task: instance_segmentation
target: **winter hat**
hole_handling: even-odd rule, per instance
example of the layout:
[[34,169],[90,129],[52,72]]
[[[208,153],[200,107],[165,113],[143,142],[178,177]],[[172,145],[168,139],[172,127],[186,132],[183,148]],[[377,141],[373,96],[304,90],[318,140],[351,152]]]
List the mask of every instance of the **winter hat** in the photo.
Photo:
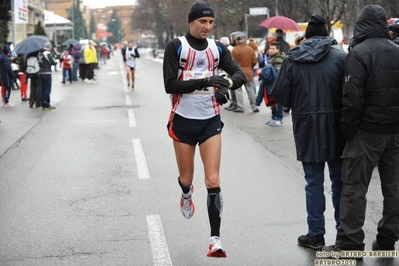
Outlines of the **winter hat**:
[[212,8],[208,3],[200,1],[192,5],[188,14],[188,21],[189,23],[199,18],[204,17],[213,17],[214,19],[214,12]]
[[388,26],[389,30],[395,33],[399,33],[399,19],[397,22],[392,24]]
[[3,53],[5,54],[9,54],[10,52],[10,50],[9,45],[8,47],[7,45],[3,47]]
[[44,44],[44,48],[47,48],[45,49],[51,50],[52,48],[52,44],[49,42],[45,42]]
[[305,41],[306,41],[306,38],[304,36],[300,35],[298,35],[294,40],[295,46],[297,46],[301,44]]
[[226,46],[230,45],[230,42],[228,37],[221,37],[220,42]]
[[308,39],[315,36],[329,36],[326,26],[326,20],[321,16],[317,14],[316,14],[311,17],[311,20],[308,25],[305,32],[305,38]]
[[245,36],[240,35],[236,35],[234,39],[236,42],[240,43],[244,43],[246,38]]

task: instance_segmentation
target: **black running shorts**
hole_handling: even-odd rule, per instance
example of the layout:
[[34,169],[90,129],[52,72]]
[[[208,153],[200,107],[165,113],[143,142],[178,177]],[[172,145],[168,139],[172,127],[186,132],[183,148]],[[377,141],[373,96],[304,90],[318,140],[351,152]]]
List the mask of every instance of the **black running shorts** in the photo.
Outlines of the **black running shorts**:
[[175,113],[171,113],[167,127],[168,129],[169,136],[173,139],[177,141],[192,145],[200,144],[204,142],[208,139],[213,136],[221,133],[224,124],[221,120],[220,115],[205,120],[189,119],[183,117]]

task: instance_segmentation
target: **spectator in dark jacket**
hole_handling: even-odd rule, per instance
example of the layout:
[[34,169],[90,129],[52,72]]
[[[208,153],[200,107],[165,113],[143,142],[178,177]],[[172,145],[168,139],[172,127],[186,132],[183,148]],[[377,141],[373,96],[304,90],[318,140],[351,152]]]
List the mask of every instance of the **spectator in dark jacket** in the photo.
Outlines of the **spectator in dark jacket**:
[[[19,76],[19,60],[16,53],[14,52],[12,52],[11,55],[11,67],[13,71],[15,77],[14,82],[12,88],[14,90],[20,89],[20,87],[17,81]],[[16,89],[15,87],[16,85]]]
[[50,51],[51,51],[52,46],[50,42],[46,42],[44,45],[44,50],[39,56],[40,69],[39,73],[41,88],[41,96],[42,103],[41,101],[42,110],[45,111],[52,110],[56,108],[50,105],[50,98],[52,83],[52,75],[51,66],[57,64],[54,60]]
[[350,45],[345,67],[345,80],[342,93],[343,97],[342,101],[343,105],[341,122],[344,135],[347,139],[346,145],[342,156],[344,160],[342,172],[343,187],[341,199],[340,222],[337,233],[336,246],[329,248],[335,251],[346,250],[364,250],[364,239],[365,235],[362,229],[365,220],[366,204],[366,195],[374,168],[378,166],[382,192],[384,199],[382,218],[379,222],[377,228],[378,233],[372,245],[372,250],[395,250],[395,241],[398,241],[399,227],[399,46],[390,41],[386,15],[384,9],[377,5],[367,5],[361,12],[354,26],[354,38]]
[[388,26],[388,27],[390,31],[390,35],[391,39],[395,44],[399,45],[399,21],[397,21],[397,22]]
[[11,55],[9,46],[4,46],[2,55],[0,55],[0,69],[1,81],[2,85],[3,107],[11,107],[15,105],[8,101],[11,93],[11,89],[14,82],[15,76],[12,70],[11,66],[10,55]]
[[273,89],[272,94],[281,105],[292,108],[293,130],[298,160],[302,162],[306,183],[305,187],[308,229],[308,233],[298,238],[298,245],[318,250],[324,247],[325,221],[324,170],[326,162],[328,164],[331,182],[333,207],[335,208],[334,216],[337,228],[339,224],[339,208],[342,185],[341,176],[342,159],[340,158],[345,142],[340,126],[342,87],[344,79],[344,68],[346,55],[344,51],[331,47],[338,42],[328,36],[325,19],[318,15],[313,15],[305,32],[306,41],[302,44],[291,49],[280,70]]
[[287,54],[290,49],[290,45],[284,40],[284,33],[281,29],[277,29],[276,32],[276,42],[278,42],[280,46],[280,52]]

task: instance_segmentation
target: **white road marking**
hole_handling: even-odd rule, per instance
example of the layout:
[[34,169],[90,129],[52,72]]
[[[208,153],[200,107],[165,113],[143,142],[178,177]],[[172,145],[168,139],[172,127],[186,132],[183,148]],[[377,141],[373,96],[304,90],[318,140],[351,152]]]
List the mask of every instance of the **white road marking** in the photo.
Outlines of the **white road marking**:
[[111,71],[113,72],[108,72],[108,75],[116,75],[119,73],[116,71]]
[[133,109],[128,109],[127,112],[128,112],[129,126],[131,127],[135,127],[137,126],[134,114]]
[[133,139],[133,145],[136,161],[138,170],[139,178],[142,179],[150,179],[150,177],[147,166],[145,157],[141,143],[140,139]]
[[161,220],[159,215],[146,215],[149,234],[149,238],[151,246],[153,257],[154,262],[154,266],[163,266],[168,265],[172,266],[172,262],[170,256],[163,228]]
[[132,104],[131,99],[129,95],[125,95],[126,103],[126,105],[131,105]]
[[125,93],[128,92],[127,83],[126,77],[125,73],[126,73],[124,68],[124,64],[122,61],[120,65],[121,72],[120,72],[122,77],[123,87],[123,89]]

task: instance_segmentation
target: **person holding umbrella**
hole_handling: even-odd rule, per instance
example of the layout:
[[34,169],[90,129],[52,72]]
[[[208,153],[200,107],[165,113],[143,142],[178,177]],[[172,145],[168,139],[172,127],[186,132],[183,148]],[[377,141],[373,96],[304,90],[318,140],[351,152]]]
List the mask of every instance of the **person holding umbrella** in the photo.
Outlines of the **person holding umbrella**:
[[284,34],[283,30],[279,29],[277,29],[276,32],[276,42],[278,42],[280,47],[280,52],[283,52],[284,54],[288,54],[289,49],[290,51],[290,46],[284,39]]
[[39,54],[39,61],[40,69],[39,74],[41,86],[41,105],[43,111],[48,111],[56,108],[50,105],[50,98],[52,83],[52,75],[51,66],[57,64],[53,58],[51,52],[52,46],[50,42],[46,42],[44,45],[44,51]]
[[3,88],[2,92],[3,96],[3,107],[7,107],[6,108],[14,106],[9,100],[11,92],[11,88],[13,84],[15,77],[11,67],[10,54],[10,50],[9,46],[4,46],[2,51],[3,51],[2,55],[0,57],[0,69],[1,83]]
[[27,55],[27,59],[26,61],[27,67],[26,71],[29,79],[30,79],[30,91],[29,104],[30,108],[33,108],[34,104],[36,108],[42,107],[41,106],[41,92],[40,79],[39,74],[40,68],[38,60],[38,56],[39,52],[35,52]]

